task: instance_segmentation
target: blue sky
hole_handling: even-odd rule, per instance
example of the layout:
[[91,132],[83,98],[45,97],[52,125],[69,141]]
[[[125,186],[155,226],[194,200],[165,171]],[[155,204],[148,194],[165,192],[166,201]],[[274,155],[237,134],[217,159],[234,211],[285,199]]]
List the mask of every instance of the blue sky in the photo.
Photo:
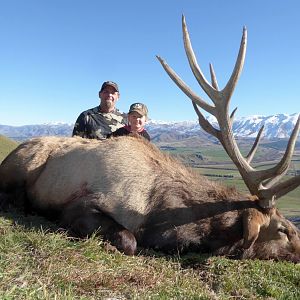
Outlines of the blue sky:
[[189,100],[168,77],[154,55],[162,56],[195,92],[207,99],[198,85],[189,68],[182,43],[181,14],[185,15],[194,50],[204,74],[208,77],[208,66],[210,62],[214,65],[220,88],[224,87],[233,69],[240,44],[243,25],[248,29],[248,45],[244,69],[232,99],[231,108],[238,106],[237,117],[260,114],[267,115],[282,113],[292,114],[300,112],[300,20],[299,16],[300,1],[258,0],[245,1],[233,0],[222,1],[182,0],[153,0],[149,1],[133,0],[102,1],[90,0],[0,0],[0,124],[13,125],[38,124],[49,122],[64,122],[73,123],[80,112],[99,104],[98,93],[102,81],[113,80],[119,84],[121,95],[118,105],[119,110],[127,111],[130,104],[139,101],[148,105],[151,119],[168,121],[195,120],[196,116]]

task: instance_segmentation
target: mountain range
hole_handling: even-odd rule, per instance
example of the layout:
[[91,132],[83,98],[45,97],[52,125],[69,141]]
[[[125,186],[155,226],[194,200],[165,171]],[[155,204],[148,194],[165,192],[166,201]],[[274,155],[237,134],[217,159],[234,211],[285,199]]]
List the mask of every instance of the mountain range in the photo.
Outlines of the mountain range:
[[[233,130],[236,137],[245,138],[252,138],[256,137],[258,131],[264,124],[263,138],[268,139],[286,139],[290,136],[291,132],[295,125],[298,117],[297,113],[289,115],[285,114],[278,114],[270,116],[257,116],[259,115],[237,118],[233,124]],[[209,135],[200,128],[198,121],[190,121],[172,122],[149,120],[146,127],[150,134],[154,142],[173,140],[177,140],[195,137],[199,138],[212,139]],[[8,137],[12,139],[21,141],[32,137],[53,135],[58,136],[71,136],[74,124],[62,123],[48,123],[44,124],[16,126],[4,125],[0,125],[0,134]],[[216,120],[212,117],[206,118],[216,127],[218,127]]]

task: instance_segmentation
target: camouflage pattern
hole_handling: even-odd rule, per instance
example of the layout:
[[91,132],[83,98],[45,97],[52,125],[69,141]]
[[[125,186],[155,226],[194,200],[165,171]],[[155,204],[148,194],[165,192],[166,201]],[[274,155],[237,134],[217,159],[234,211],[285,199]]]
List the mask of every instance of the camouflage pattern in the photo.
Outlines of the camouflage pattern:
[[146,105],[142,103],[133,103],[130,107],[128,114],[130,114],[132,112],[136,112],[142,116],[148,117],[148,109]]
[[81,113],[77,119],[74,127],[72,135],[80,136],[84,138],[95,139],[106,139],[108,135],[115,131],[119,128],[123,127],[127,122],[127,118],[126,114],[120,112],[116,109],[114,112],[108,113],[104,113],[100,112],[100,106],[87,110]]

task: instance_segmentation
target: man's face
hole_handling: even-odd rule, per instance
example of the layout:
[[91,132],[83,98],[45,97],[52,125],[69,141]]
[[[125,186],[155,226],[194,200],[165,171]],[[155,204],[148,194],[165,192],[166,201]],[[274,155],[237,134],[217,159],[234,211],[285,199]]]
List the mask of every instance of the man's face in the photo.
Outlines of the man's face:
[[110,86],[106,86],[100,93],[99,91],[99,96],[101,101],[100,105],[102,110],[109,112],[110,111],[114,110],[115,106],[116,103],[119,98],[119,93],[114,87]]

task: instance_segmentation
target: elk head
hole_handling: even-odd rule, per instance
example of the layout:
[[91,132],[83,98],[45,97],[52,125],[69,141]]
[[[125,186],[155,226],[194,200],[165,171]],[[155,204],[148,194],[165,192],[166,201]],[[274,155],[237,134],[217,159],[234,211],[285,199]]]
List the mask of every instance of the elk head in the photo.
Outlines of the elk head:
[[[243,247],[248,250],[257,241],[257,245],[261,245],[268,240],[281,240],[280,244],[284,243],[285,238],[280,238],[283,233],[286,237],[286,243],[289,244],[286,248],[290,247],[289,252],[295,252],[300,258],[300,237],[299,230],[290,222],[280,215],[275,207],[275,200],[286,194],[300,185],[300,175],[288,179],[283,181],[281,180],[288,169],[293,153],[299,132],[300,124],[300,116],[299,116],[290,138],[285,152],[282,158],[275,166],[268,169],[260,170],[254,168],[251,163],[262,135],[263,126],[259,131],[254,143],[247,156],[241,154],[234,136],[232,128],[236,107],[230,115],[229,108],[230,100],[242,70],[245,58],[247,39],[247,31],[244,26],[243,33],[236,63],[231,76],[224,88],[220,91],[219,89],[216,77],[212,64],[210,66],[211,84],[207,81],[198,65],[191,43],[184,16],[182,18],[182,25],[184,45],[189,64],[194,75],[200,86],[211,100],[213,105],[209,104],[194,92],[190,88],[161,57],[156,56],[169,76],[182,91],[191,99],[195,111],[198,116],[200,126],[208,133],[212,135],[218,139],[227,153],[238,169],[247,187],[252,195],[256,198],[259,205],[257,209],[248,210],[244,215],[243,220],[243,234],[244,238]],[[218,123],[219,127],[215,128],[204,116],[199,107],[215,117]],[[281,253],[280,247],[278,247],[278,257],[284,257],[287,253]],[[247,257],[251,257],[252,254],[248,253]],[[264,255],[265,258],[269,255]]]

